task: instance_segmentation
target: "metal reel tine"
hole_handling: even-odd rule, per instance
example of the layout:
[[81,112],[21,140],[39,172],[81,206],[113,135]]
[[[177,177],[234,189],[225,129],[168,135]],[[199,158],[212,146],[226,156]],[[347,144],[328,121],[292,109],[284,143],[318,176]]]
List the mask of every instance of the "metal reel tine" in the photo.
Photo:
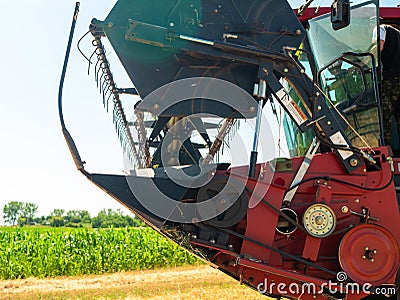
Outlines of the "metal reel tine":
[[95,65],[95,80],[97,84],[98,80],[98,73],[100,69],[99,62],[100,62],[100,58],[101,57],[97,56],[97,61]]
[[91,66],[93,63],[92,64],[91,60],[96,52],[96,50],[94,50],[92,54],[91,54],[89,58],[88,69],[88,75],[90,75],[90,72]]
[[[113,108],[112,112],[114,125],[123,149],[134,162],[134,164],[140,166],[141,164],[140,158],[136,149],[132,135],[119,97],[118,91],[111,72],[109,63],[106,56],[106,51],[99,37],[95,36],[93,44],[96,48],[91,57],[97,54],[97,61],[94,68],[95,70],[95,80],[103,99],[103,105],[109,113],[110,105],[109,101],[111,97],[113,104]],[[87,72],[90,73],[90,65]]]
[[101,66],[100,65],[96,73],[96,82],[98,88],[99,86],[99,76],[100,70],[102,70]]

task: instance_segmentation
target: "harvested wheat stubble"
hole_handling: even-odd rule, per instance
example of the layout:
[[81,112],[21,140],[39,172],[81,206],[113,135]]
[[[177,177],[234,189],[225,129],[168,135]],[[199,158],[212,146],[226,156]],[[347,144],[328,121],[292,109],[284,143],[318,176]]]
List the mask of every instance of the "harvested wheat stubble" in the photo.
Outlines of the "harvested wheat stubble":
[[94,276],[64,277],[48,279],[37,279],[33,278],[25,279],[0,281],[0,299],[125,299],[202,299],[206,300],[217,299],[269,299],[246,287],[242,286],[237,282],[219,271],[207,266],[195,267],[191,266],[177,268],[129,272],[123,272],[112,274]]

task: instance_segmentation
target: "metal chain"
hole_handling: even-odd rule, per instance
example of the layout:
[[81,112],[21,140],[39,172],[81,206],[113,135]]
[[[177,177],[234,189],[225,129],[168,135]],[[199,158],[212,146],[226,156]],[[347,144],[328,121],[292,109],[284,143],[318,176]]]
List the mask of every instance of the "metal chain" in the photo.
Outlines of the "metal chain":
[[209,152],[206,156],[202,162],[202,165],[206,165],[210,163],[214,158],[214,157],[220,149],[223,144],[225,138],[229,133],[236,122],[236,119],[230,118],[226,118],[223,123],[221,127],[219,128],[217,136],[215,140],[210,148]]
[[151,167],[151,161],[152,159],[150,154],[148,140],[147,142],[146,130],[144,122],[144,113],[140,111],[136,110],[135,109],[135,114],[137,118],[136,122],[134,124],[137,131],[139,148],[138,155],[142,165],[148,168]]

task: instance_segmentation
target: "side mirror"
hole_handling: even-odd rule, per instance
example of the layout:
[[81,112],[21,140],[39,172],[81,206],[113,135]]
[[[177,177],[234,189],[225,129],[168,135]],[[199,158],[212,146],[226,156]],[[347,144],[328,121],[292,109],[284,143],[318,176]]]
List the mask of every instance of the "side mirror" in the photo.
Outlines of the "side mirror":
[[331,6],[331,19],[332,27],[334,30],[338,30],[347,27],[350,23],[350,0],[334,0],[334,1]]

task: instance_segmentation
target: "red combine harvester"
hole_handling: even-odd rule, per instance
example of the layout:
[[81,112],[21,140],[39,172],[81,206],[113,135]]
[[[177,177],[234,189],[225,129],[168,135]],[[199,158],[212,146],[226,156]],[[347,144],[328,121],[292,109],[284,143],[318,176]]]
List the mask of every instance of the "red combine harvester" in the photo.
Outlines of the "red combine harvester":
[[[347,0],[335,0],[331,8],[302,8],[294,11],[285,0],[151,0],[118,0],[105,21],[93,20],[90,26],[94,48],[93,57],[98,59],[95,72],[105,102],[112,104],[116,127],[130,166],[126,176],[89,173],[85,168],[74,142],[64,123],[61,105],[62,89],[79,3],[76,7],[59,93],[60,117],[64,134],[77,168],[90,180],[158,232],[238,281],[271,297],[299,299],[397,299],[396,291],[400,281],[399,266],[400,217],[399,212],[400,171],[399,132],[395,129],[384,135],[385,121],[380,96],[383,89],[381,58],[372,37],[379,23],[400,24],[400,8],[379,8],[378,0],[350,4]],[[259,153],[273,147],[273,133],[265,134],[263,117],[266,110],[277,115],[279,123],[271,130],[284,132],[288,156],[258,163]],[[102,38],[108,39],[130,78],[134,88],[119,88],[115,82],[105,52]],[[247,164],[236,163],[246,155],[249,134],[253,143]],[[124,107],[122,97],[138,97],[135,107]],[[255,126],[243,135],[244,119]],[[224,149],[230,149],[232,160],[226,163]],[[241,142],[235,144],[235,133],[242,134]],[[126,119],[127,111],[135,116],[133,120]]]

